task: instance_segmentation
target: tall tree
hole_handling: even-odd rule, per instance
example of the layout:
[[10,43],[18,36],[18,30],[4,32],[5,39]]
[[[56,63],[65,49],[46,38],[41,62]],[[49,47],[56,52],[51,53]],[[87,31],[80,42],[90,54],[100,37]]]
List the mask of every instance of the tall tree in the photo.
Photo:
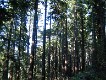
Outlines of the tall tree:
[[51,28],[52,24],[51,23],[51,19],[52,15],[50,13],[50,25],[49,38],[49,45],[48,58],[48,80],[50,80],[50,59],[51,47],[50,49],[51,45]]
[[[33,61],[37,59],[34,58],[36,58],[36,54],[37,40],[37,32],[38,18],[37,10],[38,8],[38,0],[35,0],[34,9],[35,10],[34,17],[34,23],[33,28],[32,41],[31,51],[30,58],[30,66],[29,71],[28,80],[33,80],[33,76],[34,64],[35,62]],[[35,64],[35,66],[36,66],[36,65]]]
[[74,18],[75,17],[74,25],[75,23],[74,27],[75,25],[74,29],[74,33],[75,37],[74,35],[75,39],[75,61],[74,66],[75,64],[74,69],[74,73],[75,71],[76,73],[75,68],[77,68],[77,73],[79,69],[79,52],[78,47],[79,49],[78,42],[78,27],[77,23],[78,25],[77,20],[77,13],[78,15],[77,10],[77,6],[78,6],[76,1],[75,6]]
[[103,65],[102,63],[104,63],[105,59],[103,56],[105,52],[105,44],[104,46],[105,42],[105,27],[104,22],[105,24],[104,20],[105,20],[104,14],[105,16],[105,11],[104,6],[105,8],[105,3],[106,2],[102,1],[97,0],[99,1],[93,0],[93,11],[92,15],[93,21],[93,36],[94,46],[93,44],[94,48],[92,57],[92,61],[93,69],[97,71],[101,70],[103,68],[99,68],[104,66]]
[[45,18],[44,22],[44,26],[43,30],[44,28],[43,35],[43,47],[42,60],[42,80],[45,80],[45,51],[46,47],[45,49],[46,39],[46,21],[47,9],[47,0],[45,0],[45,15],[44,19]]
[[[82,71],[84,71],[85,70],[85,48],[84,48],[85,46],[84,46],[85,45],[85,39],[84,39],[85,37],[84,37],[84,16],[83,16],[83,9],[82,8],[83,8],[83,5],[81,5],[81,12],[80,12],[80,17],[81,17],[81,57],[82,57]],[[83,3],[82,3],[83,4]]]

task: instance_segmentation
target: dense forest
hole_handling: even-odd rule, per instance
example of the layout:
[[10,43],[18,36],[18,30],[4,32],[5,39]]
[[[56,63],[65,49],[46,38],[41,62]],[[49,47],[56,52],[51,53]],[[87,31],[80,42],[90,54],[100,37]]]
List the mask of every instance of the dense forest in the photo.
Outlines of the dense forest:
[[0,80],[106,80],[106,1],[104,0],[0,0]]

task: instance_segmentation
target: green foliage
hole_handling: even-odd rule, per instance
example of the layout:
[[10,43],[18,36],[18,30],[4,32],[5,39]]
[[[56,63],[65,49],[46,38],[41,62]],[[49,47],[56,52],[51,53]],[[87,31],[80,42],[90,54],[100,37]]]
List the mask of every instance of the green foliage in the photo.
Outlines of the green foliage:
[[72,77],[72,80],[103,80],[98,77],[92,72],[82,72],[84,73],[79,72],[79,73]]
[[12,13],[7,10],[8,9],[2,8],[0,6],[0,26],[4,25],[3,24],[3,22],[9,21],[12,17]]
[[25,10],[29,7],[30,2],[29,1],[21,0],[22,1],[18,0],[17,1],[15,0],[11,0],[8,2],[12,5],[10,6],[14,6],[12,7],[19,9],[17,8]]

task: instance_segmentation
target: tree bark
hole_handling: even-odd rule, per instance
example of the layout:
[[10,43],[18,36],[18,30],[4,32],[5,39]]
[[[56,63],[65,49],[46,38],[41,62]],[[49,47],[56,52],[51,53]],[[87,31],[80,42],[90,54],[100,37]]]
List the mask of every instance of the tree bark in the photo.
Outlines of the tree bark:
[[43,39],[43,47],[42,60],[42,80],[45,80],[45,50],[46,38],[46,21],[47,9],[47,0],[45,0],[45,15],[44,26]]
[[50,80],[50,59],[51,47],[50,49],[51,45],[51,13],[50,15],[50,27],[49,40],[49,46],[48,59],[48,80]]
[[[83,14],[83,10],[81,8],[81,31],[82,29],[81,36],[82,38],[81,43],[82,41],[81,48],[82,53],[81,51],[82,57],[82,71],[86,70],[85,69],[85,59],[86,55],[85,57],[85,51],[84,46],[85,42],[84,39],[85,41],[84,36],[84,22],[83,17],[84,19]],[[82,6],[82,8],[83,8],[83,7]]]
[[[36,64],[35,64],[36,58],[36,53],[37,39],[37,32],[38,18],[37,12],[38,6],[38,1],[40,0],[35,0],[35,4],[34,9],[35,9],[34,18],[34,23],[33,28],[32,41],[31,51],[30,58],[30,64],[29,71],[28,80],[33,80],[34,76],[32,75],[34,75],[33,70],[34,72],[34,69],[36,74]],[[34,63],[35,65],[35,69],[34,68]],[[36,76],[37,75],[35,75],[35,76]]]

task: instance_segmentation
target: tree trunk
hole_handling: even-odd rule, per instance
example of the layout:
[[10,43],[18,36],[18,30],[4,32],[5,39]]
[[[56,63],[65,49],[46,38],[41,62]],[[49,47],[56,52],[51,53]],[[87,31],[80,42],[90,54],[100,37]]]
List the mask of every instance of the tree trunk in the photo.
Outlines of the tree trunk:
[[[36,53],[37,39],[37,32],[38,18],[37,12],[38,6],[38,0],[36,0],[35,3],[35,8],[34,6],[35,11],[34,18],[34,24],[33,28],[32,41],[31,51],[30,58],[30,64],[29,71],[28,80],[33,80],[34,75],[33,77],[33,73],[34,69],[36,74],[36,63],[35,66],[35,70],[34,68],[34,64],[36,60]],[[36,75],[35,74],[35,76],[36,76]]]
[[20,57],[21,51],[21,45],[22,47],[21,42],[21,37],[22,33],[21,35],[22,27],[20,25],[20,29],[19,40],[18,51],[19,51],[18,56],[18,61],[17,74],[17,80],[20,80],[20,72],[21,74],[20,70],[21,72],[20,67],[20,59],[21,55]]
[[105,42],[105,23],[104,25],[105,21],[105,17],[104,19],[105,12],[105,8],[104,10],[105,4],[105,2],[103,1],[98,0],[94,0],[93,9],[93,14],[92,12],[93,16],[93,30],[94,44],[93,46],[94,48],[92,56],[92,62],[93,68],[94,70],[99,72],[100,70],[101,72],[102,63],[106,62],[103,60],[106,59],[102,56],[105,56],[105,46],[104,48],[105,44],[104,46]]
[[[75,10],[75,14],[74,12],[75,19],[74,24],[75,22],[74,28],[75,40],[75,64],[74,68],[75,72],[78,72],[79,68],[79,53],[78,46],[79,48],[78,43],[78,31],[77,18],[77,5],[76,3]],[[76,67],[77,71],[75,69]]]
[[[82,38],[81,43],[82,41],[81,48],[82,53],[81,51],[82,56],[81,54],[82,58],[82,71],[86,70],[85,69],[85,57],[87,56],[85,56],[84,43],[85,42],[84,39],[84,22],[83,17],[84,19],[83,14],[83,10],[81,8],[81,31],[82,29],[81,36]],[[83,8],[83,7],[82,6],[82,8]]]
[[49,46],[48,59],[48,80],[50,80],[50,59],[51,47],[50,49],[51,45],[51,13],[50,15],[50,27],[49,40]]
[[[10,27],[10,29],[8,39],[8,44],[6,57],[6,61],[4,62],[4,66],[2,79],[4,80],[8,80],[8,72],[9,68],[8,70],[9,64],[9,58],[10,46],[11,39],[12,27]],[[11,21],[11,23],[12,23],[12,22]],[[8,34],[7,33],[7,35],[8,35]]]
[[46,21],[47,9],[47,0],[45,0],[45,15],[44,26],[43,39],[43,47],[42,60],[42,80],[45,80],[45,50],[46,38]]

